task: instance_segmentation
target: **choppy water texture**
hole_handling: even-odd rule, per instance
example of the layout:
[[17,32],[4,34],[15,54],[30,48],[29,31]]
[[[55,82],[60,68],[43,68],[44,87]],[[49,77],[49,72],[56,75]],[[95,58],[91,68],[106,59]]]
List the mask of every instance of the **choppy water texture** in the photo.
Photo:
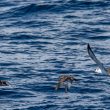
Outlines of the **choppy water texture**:
[[[0,3],[0,79],[4,79],[10,82],[10,86],[6,87],[0,87],[0,110],[110,110],[110,77],[107,75],[96,75],[94,72],[96,66],[94,62],[90,59],[87,53],[86,46],[89,42],[91,46],[96,55],[106,66],[110,66],[110,5],[110,1],[104,0],[1,0]],[[58,77],[62,74],[72,74],[79,80],[73,84],[69,93],[65,93],[63,89],[55,91],[53,87],[56,83]]]

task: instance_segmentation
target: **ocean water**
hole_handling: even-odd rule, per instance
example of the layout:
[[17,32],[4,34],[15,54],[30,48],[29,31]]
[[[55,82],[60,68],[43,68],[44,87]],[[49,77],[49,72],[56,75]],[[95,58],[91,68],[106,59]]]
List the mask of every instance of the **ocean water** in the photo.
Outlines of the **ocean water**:
[[[0,110],[110,110],[110,77],[105,74],[95,74],[96,64],[92,61],[88,55],[87,50],[87,43],[90,44],[94,52],[100,61],[103,62],[106,67],[109,67],[110,55],[110,0],[0,0],[0,79],[6,80],[11,84],[6,87],[0,87]],[[69,92],[65,93],[63,88],[55,92],[54,88],[59,76],[63,74],[70,74],[74,76],[78,81],[74,82]]]

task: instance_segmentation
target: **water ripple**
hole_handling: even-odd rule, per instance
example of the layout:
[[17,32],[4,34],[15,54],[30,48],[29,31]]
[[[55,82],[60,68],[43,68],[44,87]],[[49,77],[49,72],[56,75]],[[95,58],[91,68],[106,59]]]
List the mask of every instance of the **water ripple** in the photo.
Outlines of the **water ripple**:
[[[36,0],[18,0],[20,1],[12,0],[1,0],[0,4],[1,8],[0,13],[0,63],[0,80],[7,80],[11,86],[4,87],[0,87],[0,110],[46,110],[44,109],[53,110],[103,110],[101,109],[110,110],[109,100],[110,94],[110,79],[108,75],[99,74],[95,74],[96,64],[92,61],[88,55],[86,47],[89,42],[95,54],[101,62],[103,62],[106,67],[109,67],[109,63],[110,45],[109,46],[110,39],[109,34],[110,36],[110,24],[109,20],[110,16],[110,4],[109,0],[88,0],[64,0],[66,1],[58,0]],[[63,74],[69,74],[74,76],[77,80],[72,86],[68,93],[65,93],[63,88],[57,91],[54,90],[54,86],[57,84],[58,77]]]

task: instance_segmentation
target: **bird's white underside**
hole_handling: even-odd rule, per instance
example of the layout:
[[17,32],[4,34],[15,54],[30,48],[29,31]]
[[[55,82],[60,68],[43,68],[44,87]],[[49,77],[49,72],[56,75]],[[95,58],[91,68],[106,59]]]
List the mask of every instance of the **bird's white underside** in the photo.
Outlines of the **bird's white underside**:
[[98,66],[95,70],[96,73],[102,73],[102,71]]
[[68,87],[68,90],[72,85],[70,82],[66,81],[65,81],[63,85]]

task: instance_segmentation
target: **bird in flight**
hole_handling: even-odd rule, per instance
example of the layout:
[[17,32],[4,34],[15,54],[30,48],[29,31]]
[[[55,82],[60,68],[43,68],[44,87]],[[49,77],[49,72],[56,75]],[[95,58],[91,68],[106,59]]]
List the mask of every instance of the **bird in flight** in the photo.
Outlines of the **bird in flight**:
[[73,81],[77,80],[71,75],[62,75],[60,76],[59,76],[57,85],[55,86],[55,90],[57,90],[62,87],[66,88],[65,89],[65,93],[66,91],[67,93],[70,88],[73,82]]
[[95,72],[100,73],[106,73],[110,74],[110,68],[105,68],[103,64],[103,63],[100,62],[96,57],[91,48],[89,44],[87,44],[87,49],[88,53],[92,60],[96,63],[98,67],[96,68]]

